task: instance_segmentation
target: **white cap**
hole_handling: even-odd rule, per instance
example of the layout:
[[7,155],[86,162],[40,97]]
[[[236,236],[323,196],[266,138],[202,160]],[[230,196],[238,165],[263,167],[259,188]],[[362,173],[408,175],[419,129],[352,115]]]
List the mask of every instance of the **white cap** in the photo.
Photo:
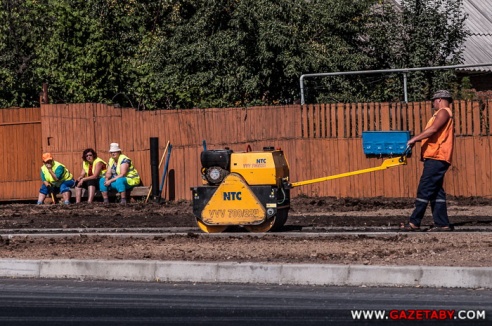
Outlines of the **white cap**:
[[113,152],[121,152],[122,150],[120,148],[118,143],[112,143],[111,142],[109,151],[110,153]]

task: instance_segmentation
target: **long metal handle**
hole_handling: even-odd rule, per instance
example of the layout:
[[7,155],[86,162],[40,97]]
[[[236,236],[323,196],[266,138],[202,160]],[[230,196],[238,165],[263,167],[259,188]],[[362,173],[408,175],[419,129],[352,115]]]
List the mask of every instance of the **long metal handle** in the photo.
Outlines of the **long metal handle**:
[[368,173],[387,169],[389,168],[407,164],[407,159],[406,154],[401,157],[397,158],[392,158],[384,160],[382,164],[377,167],[359,170],[351,172],[348,172],[330,176],[319,178],[303,181],[292,183],[289,186],[289,188],[292,188],[305,185],[327,181],[340,178],[347,177],[360,174]]

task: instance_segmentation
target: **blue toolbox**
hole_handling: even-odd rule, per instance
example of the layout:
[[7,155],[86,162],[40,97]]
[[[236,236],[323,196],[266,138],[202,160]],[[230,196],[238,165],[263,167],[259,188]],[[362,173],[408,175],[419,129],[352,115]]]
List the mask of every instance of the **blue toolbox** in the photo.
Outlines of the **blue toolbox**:
[[368,155],[387,156],[392,156],[403,155],[407,148],[407,143],[410,138],[410,131],[363,131],[362,134],[363,146],[364,154]]

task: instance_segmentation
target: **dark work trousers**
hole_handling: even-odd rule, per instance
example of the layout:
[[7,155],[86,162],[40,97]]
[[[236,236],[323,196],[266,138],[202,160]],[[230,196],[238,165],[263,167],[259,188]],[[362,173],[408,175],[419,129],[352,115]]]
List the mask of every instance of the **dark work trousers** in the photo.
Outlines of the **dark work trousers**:
[[451,164],[444,161],[429,159],[425,159],[423,172],[419,184],[417,192],[417,197],[415,203],[415,208],[410,218],[410,222],[416,226],[420,226],[422,220],[429,202],[431,205],[431,209],[435,226],[449,226],[449,221],[447,211],[446,198],[446,194],[443,188],[443,183],[445,174]]

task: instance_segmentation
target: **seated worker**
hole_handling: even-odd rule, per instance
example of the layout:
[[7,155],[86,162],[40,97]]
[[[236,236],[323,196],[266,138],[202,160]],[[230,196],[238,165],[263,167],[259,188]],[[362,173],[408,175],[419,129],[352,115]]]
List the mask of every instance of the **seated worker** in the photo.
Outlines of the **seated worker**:
[[43,183],[40,189],[37,203],[38,205],[43,204],[46,197],[48,195],[59,191],[62,195],[64,204],[70,204],[71,191],[70,188],[74,186],[75,182],[71,173],[64,165],[54,160],[50,153],[45,153],[41,156],[44,164],[41,168],[41,179]]
[[81,174],[77,180],[75,191],[76,189],[76,203],[80,203],[82,195],[82,189],[88,189],[88,203],[92,203],[94,199],[96,190],[99,188],[99,180],[105,176],[107,167],[107,163],[97,156],[97,152],[93,148],[88,148],[83,151],[82,157],[83,161]]
[[115,189],[121,195],[121,204],[127,204],[126,195],[126,191],[140,184],[140,177],[131,160],[127,156],[123,155],[118,143],[111,143],[109,151],[111,155],[105,177],[100,179],[100,189],[105,203],[109,203],[107,190]]

